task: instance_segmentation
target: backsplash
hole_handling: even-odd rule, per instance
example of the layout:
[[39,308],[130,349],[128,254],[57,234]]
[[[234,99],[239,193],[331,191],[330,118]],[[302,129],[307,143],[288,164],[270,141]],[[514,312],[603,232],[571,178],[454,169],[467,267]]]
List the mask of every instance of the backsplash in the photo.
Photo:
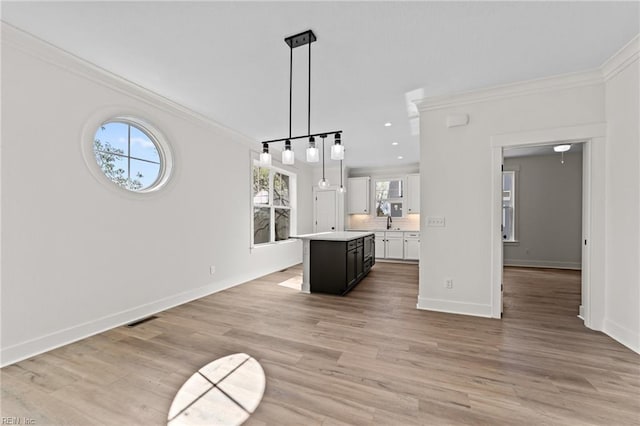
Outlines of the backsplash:
[[[386,229],[386,218],[378,218],[371,215],[353,214],[355,215],[348,215],[348,221],[345,227],[346,229],[359,230],[373,230]],[[395,230],[399,227],[399,230],[416,231],[420,230],[420,214],[411,214],[404,218],[394,218],[391,224],[391,230]]]

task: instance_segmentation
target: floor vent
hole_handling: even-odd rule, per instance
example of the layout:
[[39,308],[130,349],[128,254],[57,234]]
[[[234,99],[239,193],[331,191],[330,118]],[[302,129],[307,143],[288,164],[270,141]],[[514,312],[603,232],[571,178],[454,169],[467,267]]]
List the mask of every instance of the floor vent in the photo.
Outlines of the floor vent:
[[154,316],[150,316],[127,324],[127,327],[135,327],[139,325],[155,319],[158,318],[157,316],[153,315]]

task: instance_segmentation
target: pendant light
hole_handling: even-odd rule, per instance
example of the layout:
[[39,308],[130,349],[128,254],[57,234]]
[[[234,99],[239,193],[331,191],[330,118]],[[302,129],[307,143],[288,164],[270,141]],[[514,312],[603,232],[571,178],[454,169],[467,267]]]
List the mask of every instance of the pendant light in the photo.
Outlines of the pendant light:
[[[323,177],[319,183],[320,188],[325,188],[329,187],[329,183],[325,176],[324,163],[324,140],[328,134],[334,134],[334,144],[331,149],[331,158],[335,160],[344,160],[344,148],[341,142],[341,130],[311,134],[310,123],[311,101],[311,44],[317,40],[315,35],[311,29],[283,39],[290,49],[290,64],[289,69],[290,73],[289,84],[289,137],[263,141],[263,150],[260,156],[260,165],[271,165],[271,156],[269,152],[268,144],[278,142],[286,142],[282,154],[282,163],[286,165],[293,165],[295,161],[295,156],[291,146],[291,141],[298,139],[308,139],[308,146],[306,150],[306,160],[310,163],[314,163],[319,161],[319,150],[316,144],[315,136],[322,137],[323,147],[322,157],[323,165]],[[305,45],[309,45],[308,54],[308,126],[306,135],[292,136],[292,95],[293,49]]]
[[309,139],[309,145],[307,149],[306,150],[306,158],[307,162],[311,163],[318,162],[319,160],[319,151],[315,144],[315,139],[312,135]]
[[263,150],[260,156],[259,164],[263,166],[270,166],[271,164],[271,156],[269,153],[269,147],[267,143],[263,143]]
[[342,146],[340,133],[336,133],[334,137],[334,144],[331,149],[331,159],[334,160],[341,160],[341,162],[344,158],[344,146]]
[[285,143],[285,148],[282,153],[282,163],[286,165],[293,165],[295,161],[294,154],[294,153],[291,149],[291,144],[290,140],[286,140]]
[[322,177],[318,184],[319,188],[321,189],[325,189],[329,188],[330,184],[328,180],[326,179],[325,174],[325,147],[324,143],[326,136],[327,135],[319,135],[322,139]]

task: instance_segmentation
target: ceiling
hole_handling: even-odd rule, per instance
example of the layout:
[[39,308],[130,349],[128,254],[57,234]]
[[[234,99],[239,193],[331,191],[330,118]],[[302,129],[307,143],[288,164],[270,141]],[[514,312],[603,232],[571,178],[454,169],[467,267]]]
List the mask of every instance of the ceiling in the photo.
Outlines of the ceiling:
[[[391,167],[419,162],[419,146],[415,119],[411,120],[411,99],[441,95],[523,80],[596,68],[639,32],[639,2],[277,2],[2,2],[2,19],[99,66],[207,116],[257,141],[288,136],[288,86],[289,50],[282,38],[311,28],[319,38],[312,46],[312,79],[311,132],[342,129],[348,167]],[[307,133],[307,49],[294,49],[293,135]],[[297,159],[304,159],[304,142],[294,143]]]

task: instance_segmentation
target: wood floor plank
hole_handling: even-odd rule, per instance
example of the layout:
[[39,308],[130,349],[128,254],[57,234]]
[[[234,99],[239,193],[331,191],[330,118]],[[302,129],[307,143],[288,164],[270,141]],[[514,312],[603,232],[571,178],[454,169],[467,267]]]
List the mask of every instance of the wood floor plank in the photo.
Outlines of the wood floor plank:
[[2,396],[1,416],[34,418],[38,424],[163,425],[174,394],[195,371],[217,358],[240,352],[248,353],[261,363],[267,379],[263,401],[246,423],[252,425],[414,425],[454,424],[585,425],[640,425],[640,356],[603,334],[587,329],[577,316],[580,299],[580,273],[575,271],[523,268],[505,268],[505,316],[500,320],[417,310],[418,266],[380,262],[354,290],[344,297],[301,293],[278,284],[302,276],[300,265],[156,314],[157,318],[134,327],[120,327],[1,369],[0,373]]

